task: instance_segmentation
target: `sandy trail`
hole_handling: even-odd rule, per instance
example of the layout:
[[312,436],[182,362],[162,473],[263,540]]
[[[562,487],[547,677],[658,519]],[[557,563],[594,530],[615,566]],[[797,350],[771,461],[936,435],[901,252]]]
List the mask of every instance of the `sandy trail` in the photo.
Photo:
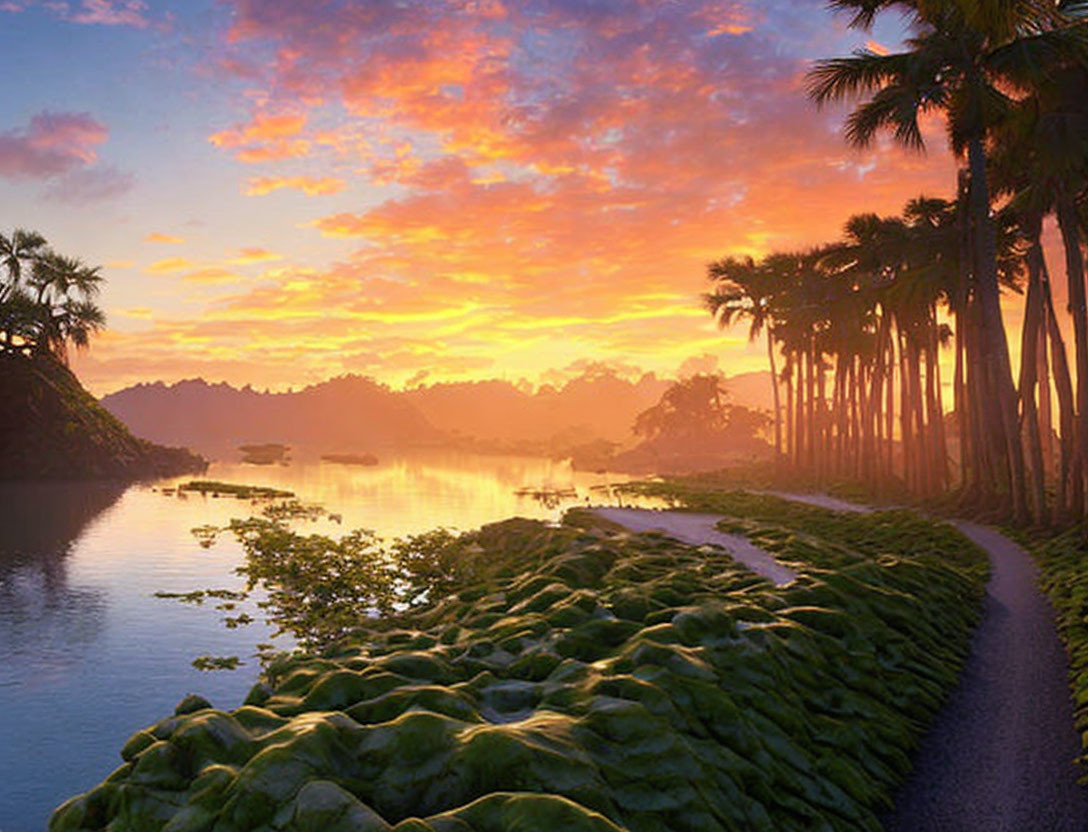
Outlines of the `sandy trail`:
[[657,531],[682,542],[694,545],[712,544],[722,547],[738,562],[755,572],[770,579],[777,585],[788,584],[796,578],[796,573],[778,562],[765,551],[755,546],[742,536],[723,533],[715,528],[716,523],[722,519],[721,515],[627,508],[595,508],[595,512],[605,519],[619,524],[635,532]]

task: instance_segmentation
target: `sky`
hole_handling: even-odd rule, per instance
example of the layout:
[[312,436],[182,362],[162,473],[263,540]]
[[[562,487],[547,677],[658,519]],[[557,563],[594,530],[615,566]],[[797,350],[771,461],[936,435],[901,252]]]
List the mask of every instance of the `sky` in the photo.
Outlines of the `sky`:
[[956,168],[937,124],[928,124],[929,152],[923,156],[882,142],[862,153],[845,146],[841,109],[818,111],[805,99],[802,79],[811,61],[860,48],[896,49],[905,32],[893,14],[868,33],[854,31],[816,0],[0,0],[0,71],[6,86],[0,116],[0,229],[38,229],[57,250],[103,268],[108,327],[73,364],[86,385],[100,395],[137,382],[195,377],[284,390],[345,373],[368,374],[393,386],[488,377],[538,381],[588,358],[669,374],[709,354],[730,374],[765,368],[765,347],[748,343],[744,328],[722,333],[699,304],[709,260],[831,242],[853,212],[895,213],[917,195],[952,196]]

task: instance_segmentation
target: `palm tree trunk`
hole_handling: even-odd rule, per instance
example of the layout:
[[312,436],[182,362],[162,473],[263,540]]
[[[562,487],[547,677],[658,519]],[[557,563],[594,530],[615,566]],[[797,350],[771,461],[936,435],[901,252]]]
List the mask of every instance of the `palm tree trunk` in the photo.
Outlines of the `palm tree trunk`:
[[931,430],[932,470],[934,491],[939,492],[949,483],[948,460],[940,379],[939,343],[936,307],[933,303],[928,312],[928,324],[927,328],[928,342],[926,346],[926,383],[927,409]]
[[1055,459],[1053,435],[1053,415],[1051,375],[1048,357],[1048,337],[1046,319],[1047,314],[1044,308],[1040,325],[1040,332],[1037,341],[1037,373],[1039,388],[1038,406],[1044,471],[1045,477],[1053,477],[1055,470]]
[[1060,433],[1059,442],[1060,454],[1054,519],[1056,524],[1062,525],[1073,510],[1073,506],[1081,504],[1083,496],[1082,480],[1072,478],[1076,454],[1074,395],[1066,349],[1054,307],[1047,266],[1043,258],[1041,274],[1043,294],[1055,384],[1059,407],[1059,421]]
[[1032,477],[1033,519],[1038,526],[1046,523],[1047,511],[1045,492],[1045,476],[1035,394],[1037,379],[1037,367],[1038,337],[1042,322],[1041,273],[1039,262],[1042,257],[1042,250],[1038,245],[1036,240],[1027,253],[1028,285],[1021,343],[1021,359],[1019,389],[1022,407],[1023,433],[1026,437]]
[[815,471],[816,453],[816,383],[815,374],[816,370],[814,357],[815,347],[811,340],[806,351],[806,402],[807,406],[806,419],[806,464],[811,473]]
[[769,362],[773,395],[775,442],[775,464],[776,468],[780,465],[782,457],[782,418],[779,391],[779,382],[777,374],[772,328],[768,325],[766,329]]
[[1085,464],[1085,454],[1088,449],[1088,310],[1085,293],[1084,266],[1077,212],[1072,198],[1064,186],[1059,188],[1056,201],[1058,222],[1065,250],[1069,303],[1074,325],[1074,341],[1076,361],[1076,421],[1075,425],[1076,449],[1073,477],[1082,483],[1080,504],[1074,505],[1074,514],[1077,518],[1084,516],[1085,507],[1083,503]]
[[886,448],[886,470],[889,478],[894,477],[895,468],[894,447],[895,401],[895,380],[896,376],[895,343],[890,324],[886,333],[886,349],[887,361],[886,390],[885,436]]
[[[996,406],[999,410],[1008,467],[1008,485],[1011,498],[1013,520],[1022,524],[1026,518],[1024,464],[1019,429],[1017,398],[1013,382],[1007,341],[1001,314],[996,259],[996,231],[990,215],[990,202],[986,173],[986,158],[981,133],[968,141],[968,154],[971,177],[970,186],[970,201],[976,232],[976,278],[983,314],[985,365],[992,370]],[[1088,400],[1088,385],[1084,392]]]
[[794,377],[792,353],[786,352],[786,364],[784,371],[787,397],[786,414],[787,423],[786,429],[787,453],[792,465],[796,465],[796,450],[794,400]]

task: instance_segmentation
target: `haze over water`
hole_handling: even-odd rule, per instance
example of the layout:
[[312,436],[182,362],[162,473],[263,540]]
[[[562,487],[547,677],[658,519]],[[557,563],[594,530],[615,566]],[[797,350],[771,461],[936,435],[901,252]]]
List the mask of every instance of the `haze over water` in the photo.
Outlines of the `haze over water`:
[[[271,634],[252,598],[231,612],[217,611],[213,600],[197,606],[154,597],[156,591],[183,592],[210,588],[241,589],[243,580],[233,573],[242,556],[236,544],[225,538],[209,551],[201,548],[189,531],[195,526],[224,523],[258,510],[234,498],[166,496],[160,489],[188,479],[181,478],[152,485],[5,485],[0,488],[0,703],[0,832],[29,832],[42,829],[50,811],[67,797],[90,788],[120,764],[119,749],[132,733],[164,717],[189,692],[198,692],[219,708],[237,708],[260,671],[253,653]],[[443,526],[465,530],[515,515],[555,520],[571,504],[584,503],[590,487],[608,481],[607,476],[572,472],[569,465],[549,460],[445,453],[395,455],[370,468],[305,461],[268,468],[215,462],[207,473],[209,479],[279,487],[343,515],[343,531],[365,526],[389,537]],[[576,488],[578,496],[553,509],[514,493],[520,488]],[[193,657],[238,655],[246,664],[232,672],[201,673],[190,666]],[[259,621],[247,627],[227,630],[220,618],[246,611]],[[281,637],[276,646],[287,649],[291,644]]]

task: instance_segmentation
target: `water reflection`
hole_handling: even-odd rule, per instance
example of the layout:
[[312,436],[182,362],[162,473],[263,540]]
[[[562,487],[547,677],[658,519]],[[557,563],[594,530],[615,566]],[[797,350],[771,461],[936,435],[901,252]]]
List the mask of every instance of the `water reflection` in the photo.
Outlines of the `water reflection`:
[[116,503],[126,487],[118,484],[34,484],[22,485],[0,484],[0,655],[7,659],[0,663],[0,688],[16,685],[19,665],[11,660],[34,655],[38,671],[29,682],[36,686],[48,684],[52,674],[77,657],[79,651],[94,640],[102,630],[106,606],[104,591],[69,584],[67,559],[73,544],[92,521]]
[[[120,763],[119,750],[129,735],[168,713],[185,694],[197,691],[218,707],[237,708],[260,669],[254,655],[272,633],[252,598],[228,614],[247,614],[258,620],[250,626],[227,629],[215,604],[193,605],[154,597],[157,591],[183,593],[211,588],[241,590],[245,583],[234,571],[243,556],[235,541],[223,540],[211,549],[204,549],[190,531],[202,525],[222,525],[260,510],[244,499],[163,493],[180,479],[149,486],[85,485],[0,485],[0,831],[30,832],[43,829],[50,810],[69,796],[92,787]],[[566,463],[535,459],[434,452],[388,456],[372,467],[335,464],[302,455],[289,466],[213,465],[206,478],[285,489],[343,516],[343,525],[313,530],[334,534],[367,527],[388,538],[441,527],[468,530],[515,515],[554,520],[569,506],[611,501],[592,487],[609,484],[606,476],[573,472]],[[238,656],[244,664],[233,672],[201,673],[190,664],[199,655]]]

